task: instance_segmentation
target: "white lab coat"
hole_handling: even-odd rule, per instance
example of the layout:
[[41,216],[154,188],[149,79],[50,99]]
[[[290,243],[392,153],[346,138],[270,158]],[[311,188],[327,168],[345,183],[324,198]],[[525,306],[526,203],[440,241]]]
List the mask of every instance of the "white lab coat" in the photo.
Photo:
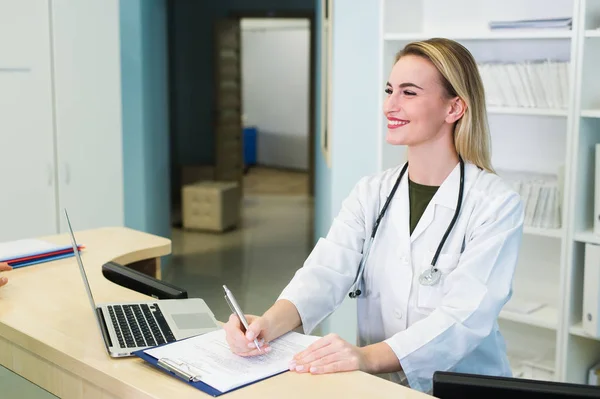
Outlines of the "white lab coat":
[[[408,172],[404,177],[382,220],[365,267],[363,293],[358,300],[359,346],[385,341],[397,356],[404,372],[391,374],[391,379],[400,382],[404,375],[411,388],[426,392],[431,390],[433,373],[437,370],[504,376],[511,376],[505,344],[497,323],[499,312],[512,294],[512,282],[522,238],[523,206],[519,195],[497,176],[466,162],[464,197],[459,217],[438,258],[437,267],[443,272],[440,282],[433,286],[423,286],[418,282],[419,275],[427,269],[456,209],[459,187],[460,168],[459,163],[439,188],[421,217],[413,233],[409,235]],[[306,261],[280,295],[280,299],[290,300],[298,309],[305,333],[309,333],[342,303],[350,291],[360,260],[376,219],[401,169],[401,165],[378,174],[362,178],[345,200],[326,237],[320,239]]]

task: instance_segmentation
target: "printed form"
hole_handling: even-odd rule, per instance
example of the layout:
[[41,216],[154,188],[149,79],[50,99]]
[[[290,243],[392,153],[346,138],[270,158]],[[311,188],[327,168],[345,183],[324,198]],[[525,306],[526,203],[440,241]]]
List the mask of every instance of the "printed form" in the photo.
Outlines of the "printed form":
[[225,331],[222,329],[159,347],[143,351],[156,359],[168,359],[169,363],[177,364],[188,371],[198,376],[201,381],[222,392],[226,392],[239,387],[280,373],[287,370],[290,362],[295,354],[305,349],[321,337],[300,334],[295,332],[290,332],[271,342],[271,352],[252,357],[243,357],[232,353],[225,339]]

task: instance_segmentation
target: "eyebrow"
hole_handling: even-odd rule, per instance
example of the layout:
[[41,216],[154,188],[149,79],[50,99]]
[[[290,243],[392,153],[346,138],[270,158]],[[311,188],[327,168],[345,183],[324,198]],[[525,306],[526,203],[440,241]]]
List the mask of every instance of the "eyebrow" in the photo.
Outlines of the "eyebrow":
[[[398,86],[399,88],[414,87],[423,90],[423,88],[413,83],[407,82],[403,83],[402,83]],[[387,84],[387,86],[393,87],[392,86],[388,81]]]

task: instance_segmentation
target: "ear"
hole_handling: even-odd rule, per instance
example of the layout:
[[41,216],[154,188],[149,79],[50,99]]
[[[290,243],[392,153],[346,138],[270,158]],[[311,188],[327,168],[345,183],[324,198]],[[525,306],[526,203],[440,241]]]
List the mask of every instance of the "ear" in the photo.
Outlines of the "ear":
[[445,119],[446,122],[452,124],[459,120],[463,116],[466,109],[466,104],[460,97],[456,97],[450,100],[450,105],[449,112]]

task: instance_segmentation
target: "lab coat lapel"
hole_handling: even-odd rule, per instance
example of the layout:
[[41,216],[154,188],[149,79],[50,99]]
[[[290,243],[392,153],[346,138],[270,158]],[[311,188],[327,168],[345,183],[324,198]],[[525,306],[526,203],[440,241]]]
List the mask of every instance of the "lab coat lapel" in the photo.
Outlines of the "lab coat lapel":
[[400,253],[406,254],[408,256],[410,253],[410,213],[408,189],[408,173],[406,173],[401,181],[397,191],[392,201],[395,205],[394,207],[390,207],[393,212],[393,217],[395,221],[393,225],[397,232],[399,239],[399,247]]
[[[436,206],[443,206],[454,211],[456,208],[459,190],[460,180],[460,164],[457,164],[456,166],[444,181],[435,194],[426,208],[410,238],[411,243],[415,241],[429,226],[433,221],[435,216]],[[466,169],[467,165],[465,165],[465,175],[466,173]],[[409,208],[408,213],[411,212]]]

